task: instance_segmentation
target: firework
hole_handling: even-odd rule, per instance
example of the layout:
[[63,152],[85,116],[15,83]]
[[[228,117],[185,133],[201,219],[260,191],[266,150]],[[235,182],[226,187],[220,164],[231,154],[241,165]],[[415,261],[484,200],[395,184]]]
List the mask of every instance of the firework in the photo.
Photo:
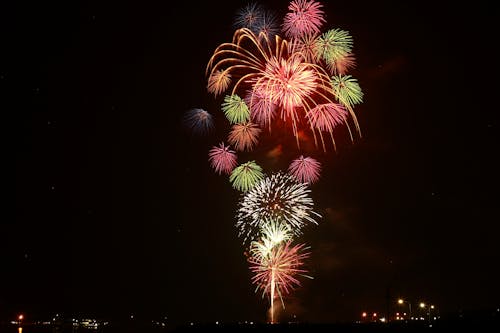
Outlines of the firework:
[[254,89],[259,91],[269,100],[273,103],[282,107],[282,119],[291,119],[295,129],[298,118],[297,108],[302,107],[306,104],[305,99],[313,93],[317,87],[318,75],[311,65],[303,62],[301,57],[293,57],[288,59],[272,57],[268,61],[261,77],[255,84]]
[[257,232],[268,220],[277,219],[289,226],[293,234],[297,236],[302,233],[301,229],[308,223],[312,223],[317,224],[315,217],[322,217],[313,210],[314,204],[310,194],[310,190],[307,183],[301,183],[293,176],[289,174],[281,172],[277,172],[263,179],[243,195],[237,211],[237,219],[236,226],[239,231],[239,237],[242,237],[244,243],[255,239],[258,234]]
[[262,34],[266,37],[271,38],[276,35],[279,31],[279,27],[277,23],[276,16],[272,13],[268,11],[264,11],[261,16],[261,18],[257,23],[252,30],[254,31],[256,35],[260,36],[260,34]]
[[251,151],[258,141],[258,136],[261,130],[257,125],[251,122],[246,123],[233,125],[228,137],[229,143],[234,146],[236,150],[241,151]]
[[290,3],[288,8],[290,12],[286,14],[283,25],[283,30],[286,36],[290,38],[296,38],[305,35],[315,34],[320,32],[320,28],[325,21],[324,17],[324,13],[322,10],[322,4],[316,1],[300,0],[295,0]]
[[228,95],[224,97],[224,101],[222,104],[222,109],[230,123],[233,124],[246,123],[250,118],[250,111],[247,106],[244,100],[237,95]]
[[292,290],[301,285],[298,276],[313,278],[305,274],[308,272],[303,268],[304,264],[304,260],[308,258],[310,254],[307,247],[303,244],[291,246],[291,241],[287,241],[286,243],[273,247],[266,257],[260,257],[250,256],[248,260],[250,267],[253,274],[252,283],[256,285],[256,292],[262,290],[262,296],[269,295],[271,306],[271,322],[274,323],[274,300],[277,294],[284,306],[283,296],[289,294]]
[[209,152],[209,162],[212,168],[214,168],[216,173],[220,174],[224,173],[229,175],[234,168],[237,164],[237,157],[234,151],[230,150],[230,146],[225,146],[224,143],[220,143],[218,147],[214,146]]
[[[346,73],[355,66],[353,39],[348,32],[340,29],[320,30],[325,22],[323,5],[313,0],[291,0],[281,28],[283,36],[279,35],[276,17],[256,3],[251,3],[238,12],[234,25],[236,29],[230,42],[223,43],[216,47],[206,66],[207,91],[214,96],[225,95],[220,107],[230,125],[227,141],[211,148],[208,155],[210,166],[219,174],[228,174],[232,187],[241,192],[237,210],[235,227],[246,248],[246,253],[256,290],[269,297],[271,318],[274,324],[274,301],[279,297],[284,307],[283,297],[300,285],[299,276],[309,277],[303,266],[310,254],[304,244],[292,245],[293,238],[300,236],[307,225],[316,224],[321,215],[315,212],[310,187],[320,178],[321,164],[316,159],[302,155],[292,161],[287,172],[279,171],[266,175],[254,160],[237,165],[236,151],[248,154],[259,144],[259,136],[263,129],[269,129],[269,138],[274,125],[279,135],[287,132],[294,136],[298,149],[305,150],[299,146],[305,142],[306,149],[313,141],[317,149],[321,145],[326,153],[325,137],[329,135],[335,149],[334,131],[340,126],[346,126],[351,139],[354,140],[350,125],[354,123],[356,131],[362,135],[353,107],[362,102],[363,94],[357,80]],[[190,126],[208,132],[213,125],[211,115],[201,113],[190,118]],[[281,155],[280,144],[266,154],[269,159]]]
[[291,240],[292,236],[292,232],[290,226],[279,219],[266,219],[263,223],[260,229],[260,234],[261,236],[259,241],[253,241],[250,245],[250,252],[254,258],[258,258],[263,259],[268,256],[271,250],[276,246],[284,241]]
[[338,100],[346,107],[351,107],[355,104],[360,104],[363,99],[363,93],[356,79],[349,75],[340,75],[331,77],[331,83],[336,95]]
[[234,21],[234,27],[237,29],[243,28],[247,28],[252,30],[256,30],[265,14],[263,8],[259,4],[255,3],[250,3],[238,11]]
[[222,93],[227,90],[231,82],[231,75],[227,72],[222,70],[218,70],[213,73],[213,75],[208,79],[207,90],[211,93],[212,93],[216,96]]
[[270,100],[265,97],[264,93],[256,89],[249,92],[245,98],[245,102],[249,107],[251,116],[251,120],[259,125],[259,126],[264,127],[271,126],[271,123],[275,115],[276,107]]
[[211,132],[214,128],[213,116],[208,112],[200,108],[194,108],[187,111],[184,116],[183,120],[188,129],[190,129],[192,133],[199,135],[205,135]]
[[321,168],[321,164],[316,160],[310,157],[305,157],[301,155],[300,157],[292,161],[288,169],[289,173],[296,177],[298,181],[306,183],[312,183],[316,182],[319,178]]
[[335,62],[341,59],[346,57],[352,50],[353,42],[352,38],[347,31],[342,30],[338,29],[333,29],[324,33],[316,39],[315,46],[315,52],[317,57],[323,60],[326,64],[330,66],[334,66]]
[[[251,114],[251,118],[260,126],[268,126],[271,131],[275,109],[280,111],[280,117],[286,124],[290,124],[291,132],[296,139],[297,146],[299,146],[299,124],[308,124],[307,114],[318,105],[334,103],[338,100],[329,72],[315,61],[320,61],[315,53],[318,47],[314,36],[303,36],[294,40],[290,43],[276,35],[273,40],[262,34],[257,37],[251,30],[243,28],[234,32],[232,43],[224,43],[217,47],[207,65],[206,73],[209,81],[215,81],[221,72],[231,76],[232,89],[228,88],[231,95],[239,94],[244,95]],[[360,126],[350,105],[348,111],[358,131]],[[310,126],[316,145],[319,145],[316,136],[318,129]],[[330,67],[335,66],[340,60],[336,63],[329,63]],[[344,124],[349,128],[349,124],[346,120]],[[352,139],[352,131],[348,129]]]
[[237,167],[231,172],[229,180],[232,184],[235,189],[245,192],[249,190],[264,177],[261,167],[254,161],[249,161]]
[[339,57],[332,63],[328,63],[327,66],[329,68],[330,72],[336,75],[344,75],[350,70],[356,67],[356,59],[353,53],[349,53],[347,54]]

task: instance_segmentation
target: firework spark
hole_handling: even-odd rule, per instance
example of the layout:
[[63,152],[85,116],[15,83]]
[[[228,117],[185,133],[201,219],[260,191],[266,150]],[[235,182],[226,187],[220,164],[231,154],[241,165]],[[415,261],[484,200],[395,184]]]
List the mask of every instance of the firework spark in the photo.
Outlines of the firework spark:
[[236,29],[245,28],[250,29],[254,31],[261,21],[264,15],[264,11],[262,7],[258,4],[254,2],[255,3],[250,3],[238,11],[234,21],[234,26]]
[[225,146],[223,142],[218,146],[214,146],[209,152],[209,162],[212,168],[219,174],[230,174],[232,170],[236,167],[237,163],[237,157],[234,151],[230,149],[230,146]]
[[253,241],[250,245],[250,252],[254,258],[258,258],[263,259],[267,257],[272,249],[279,244],[285,241],[292,239],[292,232],[290,226],[279,219],[266,219],[260,229],[260,233],[261,237],[259,241]]
[[346,107],[351,107],[355,104],[360,104],[363,100],[363,93],[356,79],[349,75],[340,75],[331,77],[331,83],[336,95],[338,100]]
[[234,146],[236,150],[241,151],[248,151],[252,150],[258,141],[258,136],[261,130],[257,125],[251,122],[246,123],[233,125],[230,133],[228,139],[229,143]]
[[250,111],[244,100],[237,95],[226,95],[223,102],[221,106],[227,118],[231,124],[236,124],[245,123],[250,120]]
[[283,25],[283,30],[286,36],[290,38],[296,38],[305,35],[312,35],[320,32],[320,28],[325,21],[324,17],[324,13],[322,9],[323,5],[318,2],[305,0],[295,0],[290,3],[288,8],[290,12],[286,14]]
[[298,181],[306,183],[312,183],[316,182],[319,178],[321,168],[321,164],[313,158],[309,157],[305,157],[301,155],[300,157],[292,161],[288,169],[289,173],[296,177]]
[[184,123],[191,132],[198,135],[205,135],[210,133],[214,128],[213,116],[208,112],[200,108],[194,108],[187,111],[184,115],[183,119]]
[[264,177],[261,167],[254,161],[249,161],[237,167],[231,172],[229,180],[233,185],[235,189],[245,192],[249,190]]
[[307,183],[302,183],[296,180],[294,176],[281,172],[277,172],[263,179],[243,195],[237,211],[237,219],[236,226],[239,230],[239,236],[243,238],[244,243],[255,239],[258,230],[264,225],[267,220],[274,219],[279,219],[284,223],[288,225],[293,234],[297,236],[302,233],[301,229],[308,223],[312,223],[317,224],[315,217],[322,217],[313,210],[314,204],[310,194],[310,190]]
[[[338,99],[332,84],[332,80],[328,71],[316,62],[320,60],[314,53],[317,49],[315,36],[303,36],[290,43],[276,35],[273,40],[263,34],[256,36],[251,30],[243,28],[234,32],[232,43],[224,43],[217,47],[207,65],[206,72],[209,81],[216,81],[221,71],[231,76],[231,95],[240,94],[245,96],[248,103],[248,91],[251,95],[249,106],[252,119],[261,126],[268,126],[270,131],[273,123],[271,105],[280,110],[280,117],[286,124],[290,124],[291,132],[296,139],[297,146],[299,146],[299,125],[308,124],[307,115],[309,111],[318,105],[333,103]],[[359,128],[354,111],[349,107],[349,112],[358,132]],[[316,137],[317,129],[310,126],[316,145],[320,145]],[[349,124],[346,120],[344,124],[349,128]],[[255,102],[256,97],[262,102]],[[352,139],[352,131],[348,129]]]
[[271,124],[276,112],[276,106],[268,99],[266,97],[263,92],[262,92],[257,89],[249,92],[245,98],[245,102],[249,107],[251,116],[251,120],[259,125],[259,126],[264,127],[271,126]]
[[304,262],[310,255],[305,244],[291,245],[291,240],[285,243],[274,247],[265,258],[251,256],[247,259],[250,265],[250,269],[253,274],[252,283],[256,285],[256,292],[262,290],[262,297],[268,294],[271,304],[271,322],[274,323],[274,300],[277,294],[284,306],[283,296],[288,294],[297,287],[301,286],[301,282],[297,279],[300,276],[308,278],[313,278],[306,274],[308,271],[303,268]]
[[335,62],[347,56],[352,50],[353,44],[353,40],[347,31],[342,30],[338,29],[333,29],[324,33],[316,39],[315,50],[317,57],[325,61],[328,66],[334,66]]
[[231,82],[231,75],[227,72],[222,70],[218,70],[213,73],[213,75],[208,79],[207,89],[209,92],[214,94],[214,96],[217,96],[227,90]]

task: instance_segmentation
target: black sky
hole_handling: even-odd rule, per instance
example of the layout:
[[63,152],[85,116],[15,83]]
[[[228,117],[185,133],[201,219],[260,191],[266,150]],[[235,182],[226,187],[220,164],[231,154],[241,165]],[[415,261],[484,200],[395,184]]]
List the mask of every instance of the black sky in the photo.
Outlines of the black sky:
[[[0,312],[8,316],[19,311],[47,315],[57,312],[108,317],[135,314],[144,318],[168,316],[173,321],[213,321],[264,320],[266,304],[254,293],[243,251],[232,224],[238,197],[226,179],[213,173],[207,165],[207,151],[218,139],[198,140],[188,136],[179,122],[184,111],[193,107],[207,108],[218,117],[217,102],[205,90],[204,68],[215,46],[231,39],[233,13],[247,2],[87,1],[1,4],[3,58],[0,76],[6,142],[14,157],[14,174],[4,174],[7,180],[14,179],[16,188],[7,192],[13,203],[6,204],[8,218],[2,219]],[[353,71],[365,93],[365,102],[356,108],[363,135],[352,143],[344,139],[336,153],[318,154],[325,167],[321,180],[311,188],[317,209],[323,216],[319,226],[306,229],[303,240],[313,248],[309,267],[314,278],[294,293],[287,312],[309,321],[352,320],[363,310],[385,311],[388,296],[391,302],[400,296],[433,303],[444,312],[500,306],[497,195],[498,188],[496,79],[494,19],[492,8],[480,2],[464,5],[454,2],[373,2],[324,1],[328,28],[347,29],[353,37],[358,67]],[[275,1],[270,5],[282,18],[287,1]]]

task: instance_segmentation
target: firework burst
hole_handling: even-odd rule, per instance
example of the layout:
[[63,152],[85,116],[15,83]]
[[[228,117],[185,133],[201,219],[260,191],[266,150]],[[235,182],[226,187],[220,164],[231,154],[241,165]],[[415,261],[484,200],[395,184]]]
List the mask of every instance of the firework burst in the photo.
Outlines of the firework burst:
[[[256,3],[251,3],[239,11],[234,22],[235,31],[230,42],[225,42],[216,47],[206,66],[207,91],[215,97],[225,95],[220,107],[229,122],[228,146],[223,142],[211,148],[208,154],[210,166],[219,174],[227,174],[232,187],[241,192],[237,210],[235,228],[243,242],[256,290],[270,298],[271,322],[274,322],[274,301],[279,297],[284,308],[283,296],[300,286],[299,276],[309,277],[303,266],[310,253],[304,244],[293,245],[293,239],[301,235],[304,227],[317,222],[321,215],[315,212],[310,187],[320,178],[321,164],[316,159],[302,155],[291,162],[287,172],[279,171],[266,175],[261,167],[254,160],[238,165],[236,151],[248,156],[259,142],[259,136],[263,129],[270,130],[262,139],[287,133],[293,135],[300,151],[308,149],[312,144],[326,152],[325,138],[329,135],[335,149],[334,131],[341,125],[346,126],[351,140],[353,139],[352,123],[360,136],[361,132],[353,107],[363,101],[363,94],[357,80],[346,73],[355,66],[352,38],[347,31],[336,29],[320,31],[326,19],[322,4],[313,0],[291,0],[281,28],[283,36],[279,35],[276,17]],[[200,133],[208,133],[213,127],[212,115],[201,109],[195,109],[186,116],[187,126]],[[274,159],[281,155],[281,143],[264,156]]]
[[303,233],[301,230],[307,223],[317,224],[315,218],[321,216],[313,210],[314,204],[310,194],[310,190],[307,183],[298,182],[295,177],[289,174],[281,172],[277,172],[263,179],[243,195],[237,211],[237,219],[236,226],[239,231],[239,236],[243,238],[244,243],[254,240],[258,235],[257,231],[261,229],[267,220],[278,219],[283,223],[289,226],[293,234],[297,236]]
[[214,129],[214,125],[213,116],[207,111],[200,108],[194,108],[187,111],[184,115],[183,120],[186,127],[193,133],[197,135],[206,135],[210,133]]
[[250,252],[254,258],[258,258],[263,259],[267,257],[272,249],[279,244],[287,240],[291,240],[293,235],[290,226],[279,219],[270,219],[264,221],[260,229],[260,234],[261,236],[259,241],[253,241],[250,245]]
[[316,160],[310,157],[305,157],[301,155],[300,157],[292,161],[288,169],[289,173],[296,177],[298,181],[306,183],[312,183],[316,182],[319,178],[321,168],[321,164]]
[[234,151],[230,149],[230,146],[225,146],[223,142],[217,146],[213,147],[209,152],[209,162],[212,168],[219,174],[230,174],[232,170],[236,167],[237,163],[237,157]]
[[273,247],[265,257],[255,256],[250,256],[248,260],[250,265],[250,269],[253,274],[252,283],[256,285],[256,292],[262,290],[262,296],[269,295],[271,306],[271,322],[274,323],[274,300],[277,294],[284,306],[283,297],[302,284],[298,278],[300,276],[308,278],[313,278],[306,274],[308,271],[303,268],[304,264],[304,260],[308,258],[310,254],[307,247],[303,244],[292,246],[290,241]]
[[346,57],[352,50],[353,42],[352,38],[347,31],[342,30],[338,29],[333,29],[324,33],[316,39],[315,46],[315,52],[317,57],[323,60],[326,64],[330,66],[334,66],[335,62],[341,59]]
[[265,13],[262,7],[258,4],[254,2],[255,3],[250,3],[238,11],[234,21],[234,27],[237,29],[243,28],[247,28],[253,30],[255,30],[261,22],[263,17],[264,17]]
[[350,108],[355,104],[360,104],[363,100],[363,93],[356,79],[349,75],[340,75],[331,77],[331,83],[336,95],[338,100],[345,106]]
[[[299,125],[308,124],[307,113],[318,105],[333,103],[338,99],[329,72],[319,64],[320,58],[316,53],[319,49],[314,35],[308,36],[302,36],[289,42],[276,35],[273,40],[263,33],[257,36],[249,29],[243,28],[234,32],[232,43],[224,43],[217,47],[207,65],[206,72],[209,82],[213,81],[217,82],[220,75],[230,76],[232,89],[228,88],[231,95],[241,94],[245,99],[250,110],[251,118],[260,126],[268,126],[271,131],[273,120],[274,108],[280,113],[280,117],[285,123],[290,124],[292,134],[296,139],[297,147],[299,145]],[[349,112],[358,132],[359,128],[356,117],[351,107],[348,107]],[[310,126],[316,145],[320,145],[317,139],[317,128]],[[335,64],[340,64],[340,57],[337,62],[328,64],[331,72]],[[344,124],[349,128],[349,124],[345,120]],[[352,139],[352,131],[348,129]],[[324,49],[323,54],[328,54]],[[260,102],[254,100],[259,98]]]
[[264,177],[261,167],[254,161],[249,161],[237,167],[231,172],[229,180],[233,185],[235,189],[245,192],[249,190]]
[[229,143],[233,145],[237,151],[251,151],[258,141],[258,136],[261,130],[257,125],[251,122],[246,123],[233,125],[230,133],[228,139]]
[[221,107],[230,123],[233,124],[246,123],[250,118],[250,111],[247,106],[244,100],[237,95],[226,95]]
[[231,82],[231,75],[227,72],[222,70],[218,70],[213,73],[213,75],[208,79],[207,90],[211,93],[212,93],[216,96],[217,96],[227,90]]
[[312,35],[320,32],[320,28],[325,21],[324,17],[324,13],[322,9],[323,5],[318,2],[305,0],[295,0],[290,3],[288,8],[290,12],[286,14],[283,25],[283,31],[288,38],[297,38],[304,35]]

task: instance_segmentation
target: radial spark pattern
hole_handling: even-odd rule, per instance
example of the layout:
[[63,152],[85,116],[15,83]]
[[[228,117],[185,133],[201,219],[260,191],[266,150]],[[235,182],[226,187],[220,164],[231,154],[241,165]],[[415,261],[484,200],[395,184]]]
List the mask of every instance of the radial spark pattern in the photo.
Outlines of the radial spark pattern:
[[230,133],[228,139],[229,143],[234,146],[236,150],[241,151],[248,151],[252,150],[258,141],[258,136],[261,130],[257,125],[251,122],[246,123],[233,125]]
[[237,95],[228,95],[224,97],[224,101],[221,106],[227,118],[231,124],[236,124],[243,123],[247,122],[250,118],[250,111],[244,100]]
[[338,100],[344,105],[351,108],[354,104],[360,104],[363,100],[363,93],[356,79],[349,75],[339,75],[332,77],[331,83],[336,95]]
[[213,74],[208,80],[207,89],[210,93],[212,93],[216,96],[217,96],[227,90],[231,82],[231,75],[226,71],[220,70],[216,70]]
[[237,157],[234,151],[230,149],[230,146],[225,146],[223,142],[218,146],[214,146],[209,152],[209,162],[212,168],[219,174],[230,174],[237,164]]
[[304,260],[308,258],[310,254],[307,247],[303,244],[292,246],[290,241],[274,247],[267,256],[263,257],[257,256],[250,256],[248,260],[251,270],[253,274],[252,281],[256,286],[256,291],[261,290],[264,298],[266,294],[273,298],[275,293],[281,297],[291,292],[294,288],[299,287],[302,283],[297,279],[300,276],[312,278],[306,274],[307,270],[304,267]]
[[322,217],[313,210],[314,206],[313,200],[310,196],[310,191],[308,184],[299,182],[292,175],[281,172],[277,172],[265,178],[258,183],[250,190],[245,193],[240,201],[237,213],[237,219],[236,226],[244,243],[254,240],[258,234],[258,232],[269,219],[279,219],[284,223],[289,226],[293,234],[297,236],[302,233],[301,229],[308,223],[312,223],[317,224],[315,217]]
[[289,8],[289,13],[287,13],[284,20],[283,29],[286,36],[290,38],[296,38],[305,35],[315,34],[320,32],[320,28],[325,21],[324,17],[324,13],[322,9],[323,6],[319,2],[306,0],[295,0],[290,2]]
[[244,192],[249,190],[257,184],[264,176],[262,169],[255,161],[249,161],[235,168],[231,173],[229,180],[233,185],[234,188]]
[[312,183],[316,182],[319,178],[321,168],[321,164],[313,158],[309,157],[305,157],[301,155],[300,157],[292,161],[288,169],[289,173],[296,177],[298,181],[306,183]]
[[214,128],[213,116],[207,111],[200,108],[194,108],[189,110],[184,114],[183,121],[185,125],[193,134],[200,135],[205,135],[210,133]]

